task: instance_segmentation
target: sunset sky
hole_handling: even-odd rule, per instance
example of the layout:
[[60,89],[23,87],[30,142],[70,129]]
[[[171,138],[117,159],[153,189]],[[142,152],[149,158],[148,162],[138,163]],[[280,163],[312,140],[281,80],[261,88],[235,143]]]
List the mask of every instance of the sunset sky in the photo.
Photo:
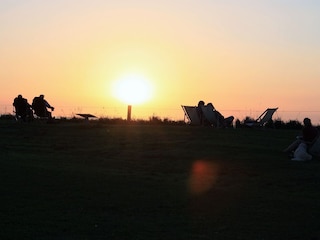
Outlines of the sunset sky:
[[[306,116],[310,117],[316,124],[320,123],[320,0],[165,0],[158,1],[136,0],[120,0],[116,1],[98,0],[57,0],[53,1],[35,0],[0,0],[0,113],[11,112],[13,99],[20,93],[31,102],[33,97],[42,94],[55,108],[54,116],[64,115],[68,116],[79,112],[111,117],[126,117],[126,104],[115,96],[114,84],[127,76],[135,76],[149,83],[151,96],[148,101],[133,106],[132,111],[133,118],[147,118],[153,115],[173,119],[183,119],[182,105],[196,105],[199,100],[212,103],[223,115],[232,115],[241,119],[246,116],[256,117],[268,107],[280,107],[274,118],[302,120]],[[130,90],[138,92],[133,86]]]

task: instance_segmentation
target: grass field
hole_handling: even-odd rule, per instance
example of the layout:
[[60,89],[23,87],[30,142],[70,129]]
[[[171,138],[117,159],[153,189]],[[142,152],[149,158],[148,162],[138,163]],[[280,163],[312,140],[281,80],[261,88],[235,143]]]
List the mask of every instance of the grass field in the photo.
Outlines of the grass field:
[[218,129],[184,126],[136,124],[106,124],[94,121],[73,123],[69,121],[52,124],[39,123],[21,124],[10,121],[0,121],[0,156],[1,176],[0,239],[134,239],[138,240],[155,239],[197,239],[201,240],[214,239],[265,239],[320,239],[320,161],[300,162],[292,162],[282,151],[296,136],[298,130],[256,129]]

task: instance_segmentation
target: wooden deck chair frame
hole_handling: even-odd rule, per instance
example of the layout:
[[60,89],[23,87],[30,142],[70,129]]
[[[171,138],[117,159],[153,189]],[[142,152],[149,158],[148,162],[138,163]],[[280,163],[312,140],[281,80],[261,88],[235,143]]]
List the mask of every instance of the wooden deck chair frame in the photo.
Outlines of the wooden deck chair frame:
[[261,127],[265,126],[265,124],[271,120],[273,115],[277,110],[279,108],[269,108],[265,110],[255,121],[251,122],[247,122],[245,123],[246,125],[251,127],[252,126],[257,126]]
[[193,125],[201,125],[201,121],[199,116],[198,114],[197,107],[195,106],[189,106],[181,105],[182,108],[184,112],[185,119],[187,119],[188,124]]
[[23,122],[24,121],[29,122],[33,120],[34,120],[34,117],[32,109],[30,113],[31,114],[26,114],[25,119],[23,119],[23,117],[21,115],[17,114],[17,110],[14,106],[13,109],[13,114],[15,121],[19,122]]

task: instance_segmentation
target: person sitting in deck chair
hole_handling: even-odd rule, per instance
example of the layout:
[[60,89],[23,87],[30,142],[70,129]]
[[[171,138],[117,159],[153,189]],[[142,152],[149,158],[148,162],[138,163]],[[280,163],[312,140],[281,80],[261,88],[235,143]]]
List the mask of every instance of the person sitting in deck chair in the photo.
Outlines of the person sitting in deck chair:
[[14,99],[13,104],[14,108],[15,106],[15,110],[16,118],[18,119],[22,119],[24,122],[28,120],[32,120],[33,118],[33,113],[31,107],[32,106],[28,103],[27,99],[23,98],[21,94],[20,94]]
[[32,103],[32,107],[35,112],[36,115],[40,117],[46,117],[50,119],[52,118],[52,115],[50,111],[49,110],[48,112],[48,108],[52,110],[51,111],[54,111],[54,107],[53,107],[44,99],[44,95],[42,94],[39,96],[34,98]]
[[200,121],[200,125],[204,125],[205,123],[205,119],[202,111],[202,107],[205,105],[204,101],[201,100],[198,102],[197,111]]
[[213,111],[216,116],[216,126],[214,127],[231,127],[234,119],[233,115],[225,118],[217,109],[215,109],[212,103],[208,103],[207,106],[207,107]]

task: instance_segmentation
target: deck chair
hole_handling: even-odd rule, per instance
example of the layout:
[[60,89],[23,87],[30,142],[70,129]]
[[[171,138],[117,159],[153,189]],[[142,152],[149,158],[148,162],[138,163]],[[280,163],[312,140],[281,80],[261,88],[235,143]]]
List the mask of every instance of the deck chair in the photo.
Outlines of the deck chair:
[[197,107],[195,106],[187,106],[181,105],[182,108],[184,112],[185,117],[190,125],[201,125],[201,121],[199,116],[198,114]]
[[209,123],[211,125],[215,127],[219,128],[222,124],[219,119],[219,117],[216,111],[211,106],[205,105],[206,106],[202,106],[201,109],[204,117]]
[[245,122],[245,125],[252,127],[256,126],[261,127],[265,126],[265,124],[271,120],[273,115],[277,110],[279,108],[269,108],[265,110],[255,121],[251,121]]
[[32,119],[34,118],[32,109],[30,108],[28,104],[20,106],[14,106],[14,110],[13,111],[15,118],[16,121],[20,121],[27,122],[34,120]]
[[205,119],[211,126],[219,128],[222,127],[231,127],[233,122],[234,118],[233,116],[226,117],[226,118],[217,111],[213,106],[208,104],[209,105],[202,106],[201,109]]

